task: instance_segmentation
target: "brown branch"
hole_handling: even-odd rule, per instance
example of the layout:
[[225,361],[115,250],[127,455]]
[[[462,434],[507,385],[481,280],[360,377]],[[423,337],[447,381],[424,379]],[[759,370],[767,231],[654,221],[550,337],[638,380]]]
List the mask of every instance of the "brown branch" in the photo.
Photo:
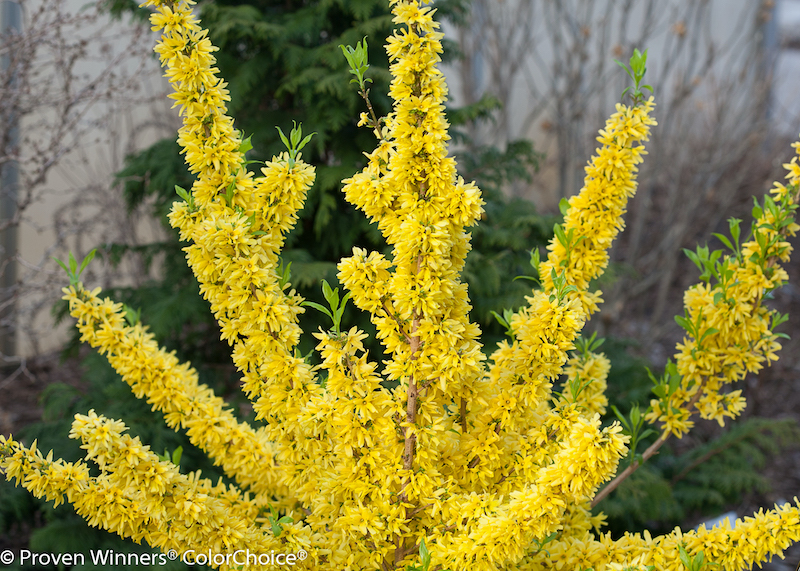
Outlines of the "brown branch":
[[[642,461],[636,460],[621,473],[616,476],[611,482],[598,493],[592,501],[591,507],[594,507],[622,483],[626,479],[630,476],[645,462],[657,453],[660,448],[669,438],[672,433],[666,432],[653,443],[642,455]],[[699,384],[697,392],[687,404],[689,409],[694,407],[702,395],[705,384],[705,380]],[[694,411],[690,411],[690,418],[694,413]]]
[[382,308],[385,312],[387,316],[393,319],[397,325],[399,333],[404,337],[406,343],[411,344],[411,337],[404,331],[403,326],[400,320],[390,309],[386,300],[383,300]]
[[[409,379],[407,392],[406,425],[403,430],[404,440],[404,445],[402,457],[404,470],[412,470],[417,440],[416,434],[414,430],[415,426],[419,399],[419,387],[413,375]],[[410,334],[405,334],[396,317],[400,333],[403,334],[410,350],[410,360],[415,361],[422,344],[418,332],[422,316],[419,311],[415,311],[413,315]],[[407,545],[404,537],[398,533],[395,537],[394,568],[398,567],[405,557],[418,547],[413,543]],[[398,499],[401,505],[408,502],[407,488],[410,481],[408,478],[403,481]],[[419,186],[419,199],[425,199],[428,185],[426,180],[421,180]],[[413,92],[418,97],[421,93],[421,74],[417,74]],[[409,511],[404,507],[404,519],[407,520],[424,508],[416,507]],[[421,270],[423,259],[423,254],[417,255],[415,271],[418,275]],[[419,35],[417,24],[411,24],[408,31],[412,34]],[[422,126],[422,116],[417,118],[417,127]],[[384,308],[390,316],[388,309],[384,303]]]
[[[621,473],[616,476],[607,486],[596,495],[592,502],[591,506],[594,507],[607,496],[640,467],[640,463],[637,459]],[[646,461],[651,457],[656,454],[659,449],[668,439],[671,433],[665,432],[662,436],[653,443],[642,455],[642,463]]]
[[413,516],[427,508],[432,506],[434,504],[426,504],[424,505],[415,507],[415,508],[406,513],[406,517],[408,518]]
[[369,98],[370,89],[360,89],[359,93],[366,103],[368,109],[371,117],[371,120],[369,124],[376,136],[379,141],[382,141],[383,139],[380,127],[380,120],[378,119],[373,107]]
[[711,450],[684,468],[680,473],[673,477],[670,483],[673,485],[682,480],[692,469],[705,462],[714,456],[721,453],[727,449],[745,439],[747,435],[742,435],[742,436],[719,448]]
[[[413,376],[409,380],[407,392],[406,422],[410,425],[415,425],[416,419],[419,393],[417,384]],[[408,426],[403,429],[404,438],[403,467],[406,471],[412,469],[416,442],[416,434]],[[409,345],[411,353],[410,358],[412,361],[416,360],[416,355],[421,345],[419,336],[416,335],[419,325],[420,318],[416,313],[412,323],[412,334]],[[407,495],[405,491],[409,480],[405,480],[402,485],[400,496],[401,503],[407,501]]]
[[[412,376],[409,380],[407,405],[406,412],[406,422],[411,425],[415,424],[416,419],[418,395],[418,388],[415,380]],[[416,436],[413,431],[406,427],[403,457],[403,469],[410,470],[412,466],[416,441]],[[412,360],[414,360],[420,344],[418,336],[414,336],[410,347]],[[412,331],[416,333],[419,323],[419,318],[415,318],[413,322]],[[404,483],[404,489],[406,484]]]
[[[468,464],[468,469],[472,469],[477,466],[480,460],[480,456],[479,455],[475,457],[474,457],[472,461]],[[494,433],[499,434],[501,428],[500,421],[495,424]]]

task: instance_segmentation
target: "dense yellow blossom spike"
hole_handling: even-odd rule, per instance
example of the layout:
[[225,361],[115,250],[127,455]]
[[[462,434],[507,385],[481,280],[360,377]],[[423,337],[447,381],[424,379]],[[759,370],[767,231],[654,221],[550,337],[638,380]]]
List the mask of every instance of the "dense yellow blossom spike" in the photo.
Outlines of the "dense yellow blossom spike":
[[[566,401],[576,403],[585,416],[596,414],[604,415],[609,401],[605,395],[607,385],[606,381],[612,364],[604,354],[588,353],[584,355],[573,355],[567,363],[564,371],[567,378],[564,384],[563,396]],[[572,391],[572,387],[576,388],[576,395]]]
[[[765,296],[788,281],[788,275],[779,263],[788,261],[792,248],[788,241],[800,228],[794,221],[793,212],[800,197],[800,172],[797,153],[786,166],[788,186],[777,183],[766,199],[766,206],[753,224],[754,234],[736,252],[722,257],[716,277],[691,287],[685,293],[686,320],[692,327],[678,347],[675,356],[678,374],[682,377],[680,387],[670,395],[651,401],[651,411],[646,418],[651,422],[660,422],[666,432],[680,437],[694,425],[690,418],[696,409],[702,418],[715,420],[722,426],[726,417],[735,418],[744,409],[745,403],[740,390],[725,390],[733,383],[744,379],[747,373],[755,373],[776,359],[781,347],[778,334],[773,331],[777,312],[763,305]],[[800,144],[795,143],[794,148],[800,154]]]
[[[395,23],[402,25],[387,43],[393,77],[389,94],[395,102],[377,149],[371,155],[364,171],[345,181],[345,197],[377,222],[388,244],[393,247],[391,262],[381,255],[356,248],[353,256],[339,263],[339,279],[351,293],[356,306],[368,311],[390,358],[383,372],[387,380],[399,383],[393,393],[394,430],[403,435],[402,448],[385,445],[396,475],[388,480],[403,503],[399,524],[413,535],[422,534],[429,521],[418,506],[440,507],[443,484],[463,472],[462,453],[455,434],[462,430],[466,401],[474,392],[473,386],[482,374],[483,355],[478,344],[479,328],[469,320],[470,301],[459,275],[470,247],[465,228],[474,224],[481,215],[483,202],[477,187],[458,178],[454,161],[447,151],[448,134],[444,111],[447,89],[439,67],[442,35],[432,17],[434,10],[415,1],[394,2]],[[407,539],[397,539],[398,547],[383,555],[397,564],[416,551]],[[457,486],[452,493],[462,492]]]
[[69,302],[71,316],[76,318],[81,340],[98,349],[131,388],[137,398],[146,399],[153,409],[163,413],[168,427],[185,429],[191,442],[209,455],[226,473],[240,484],[259,494],[273,494],[277,489],[278,477],[274,459],[274,447],[263,435],[245,423],[238,422],[222,401],[205,385],[199,384],[197,373],[186,364],[180,364],[174,354],[159,348],[153,337],[141,324],[127,325],[123,305],[99,297],[99,288],[91,292],[70,287],[66,289],[64,299]]
[[649,140],[650,127],[658,123],[650,116],[655,106],[652,98],[640,105],[629,106],[617,104],[615,113],[611,115],[596,139],[602,144],[586,169],[586,178],[581,192],[568,200],[569,205],[562,228],[568,243],[564,243],[558,236],[550,240],[548,258],[538,267],[546,293],[554,290],[552,274],[563,275],[567,285],[573,285],[578,289],[573,295],[579,299],[588,316],[594,313],[600,300],[600,292],[588,292],[590,281],[602,275],[608,263],[608,252],[616,236],[624,225],[623,219],[628,201],[636,191],[636,173],[646,151],[641,143]]
[[[588,291],[590,281],[602,274],[608,262],[608,250],[623,224],[622,219],[628,199],[635,193],[637,166],[646,152],[640,142],[648,140],[650,127],[656,124],[651,115],[654,105],[652,98],[638,106],[617,105],[616,111],[608,120],[598,139],[602,145],[587,167],[584,187],[578,195],[571,198],[561,234],[553,238],[548,247],[550,254],[538,267],[544,288],[527,298],[528,305],[515,314],[511,322],[514,333],[513,344],[503,343],[493,355],[488,377],[477,390],[488,403],[476,416],[475,427],[467,437],[468,450],[475,451],[475,441],[487,443],[475,472],[465,476],[474,485],[485,485],[488,475],[504,469],[509,471],[508,454],[515,458],[518,446],[507,446],[505,435],[526,434],[542,422],[543,412],[547,407],[552,384],[561,373],[576,339],[589,315],[598,309],[599,293]],[[473,464],[479,455],[470,452]],[[557,287],[553,279],[554,274],[561,284]]]
[[[91,413],[87,416],[77,415],[70,436],[82,439],[88,456],[102,469],[98,477],[90,477],[86,464],[52,461],[52,452],[45,459],[34,443],[29,449],[13,440],[0,436],[0,448],[3,452],[3,468],[8,478],[16,480],[35,495],[60,503],[65,497],[89,524],[161,549],[165,553],[170,549],[182,555],[189,547],[201,552],[209,550],[215,553],[240,549],[261,553],[277,550],[287,551],[305,549],[311,544],[308,528],[295,523],[283,541],[251,524],[255,510],[242,501],[240,494],[223,484],[213,485],[196,474],[182,475],[173,464],[160,460],[137,440],[121,433],[126,429],[122,422],[109,420]],[[297,568],[314,568],[310,557]],[[235,569],[236,565],[220,565],[220,569]]]
[[[443,533],[434,535],[437,549],[432,562],[442,564],[444,568],[487,570],[513,566],[524,557],[527,547],[535,540],[541,541],[550,533],[561,527],[563,515],[568,505],[585,501],[593,495],[599,485],[613,474],[621,457],[626,450],[625,443],[628,439],[620,434],[621,428],[618,424],[600,430],[599,414],[590,419],[578,418],[572,424],[563,444],[553,456],[552,463],[538,470],[533,482],[511,493],[508,501],[502,501],[503,496],[493,492],[485,495],[494,500],[490,510],[480,511],[473,517],[456,501],[442,513],[460,521],[456,526],[464,531]],[[450,511],[457,506],[459,511]]]
[[[287,233],[297,220],[297,213],[314,178],[314,168],[285,153],[268,161],[257,179],[245,168],[240,135],[235,129],[224,102],[229,99],[224,82],[216,77],[214,47],[192,17],[188,3],[179,2],[167,7],[161,5],[151,18],[154,29],[163,29],[163,37],[156,50],[176,93],[172,95],[184,119],[178,138],[191,172],[197,174],[190,203],[174,203],[169,221],[180,230],[181,239],[194,242],[185,249],[190,265],[220,325],[223,338],[233,345],[233,362],[244,375],[243,388],[253,402],[257,417],[269,421],[264,433],[275,445],[276,460],[284,467],[281,485],[296,489],[326,466],[318,461],[328,451],[301,412],[321,394],[310,366],[293,351],[301,336],[296,317],[303,312],[302,299],[280,282],[278,254]],[[298,498],[308,503],[309,496]]]
[[707,562],[718,565],[727,571],[746,571],[778,554],[783,559],[783,550],[800,540],[800,502],[795,497],[795,505],[787,503],[767,512],[761,510],[753,516],[737,519],[732,526],[726,521],[709,529],[703,524],[696,530],[684,532],[677,528],[672,534],[652,537],[648,531],[641,534],[627,534],[615,541],[607,533],[595,537],[587,531],[582,537],[573,537],[548,544],[547,551],[530,556],[518,569],[529,571],[545,571],[575,568],[590,569],[621,569],[632,564],[644,568],[651,565],[660,571],[685,571],[679,556],[679,545],[691,556],[702,551]]

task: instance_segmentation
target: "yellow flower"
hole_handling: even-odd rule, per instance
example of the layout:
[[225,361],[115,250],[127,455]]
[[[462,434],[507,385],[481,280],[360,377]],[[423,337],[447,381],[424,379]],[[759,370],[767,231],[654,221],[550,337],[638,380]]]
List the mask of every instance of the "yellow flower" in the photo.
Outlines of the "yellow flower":
[[[319,364],[312,364],[297,351],[303,302],[280,269],[279,253],[315,178],[314,168],[287,152],[271,158],[257,176],[246,169],[239,133],[227,113],[228,90],[214,67],[216,50],[190,10],[191,2],[151,0],[153,26],[164,31],[156,50],[175,92],[172,96],[183,120],[178,139],[190,170],[198,176],[187,202],[175,202],[169,220],[188,244],[185,255],[218,322],[261,427],[238,421],[220,398],[198,381],[196,371],[159,347],[145,326],[128,324],[122,306],[78,286],[63,290],[82,338],[106,357],[130,388],[210,456],[236,484],[213,483],[157,457],[120,422],[90,413],[76,416],[71,433],[100,472],[92,478],[85,463],[69,464],[0,436],[0,470],[38,496],[70,503],[91,524],[162,549],[307,553],[298,568],[363,569],[417,567],[424,540],[432,568],[493,570],[612,569],[679,570],[678,546],[731,569],[750,567],[800,539],[800,505],[779,508],[729,526],[661,536],[600,534],[603,515],[591,516],[590,502],[601,484],[613,476],[629,442],[618,424],[601,427],[609,362],[602,354],[574,353],[577,336],[602,299],[589,283],[604,272],[644,155],[655,104],[619,105],[597,137],[601,146],[587,167],[583,191],[570,199],[565,219],[539,268],[543,284],[510,319],[511,339],[500,343],[486,368],[466,285],[460,277],[470,245],[468,230],[483,214],[479,188],[457,176],[445,115],[447,88],[439,68],[442,36],[431,8],[416,0],[391,0],[397,29],[386,45],[391,61],[393,110],[374,131],[379,140],[363,171],[345,181],[344,196],[376,223],[392,252],[379,253],[357,248],[338,265],[338,278],[358,308],[368,312],[387,354],[382,365],[371,360],[364,347],[365,334],[355,328],[316,332]],[[754,237],[730,258],[722,279],[690,288],[685,297],[687,318],[694,328],[679,345],[675,366],[681,382],[653,401],[646,418],[679,437],[692,426],[693,411],[721,423],[740,414],[745,400],[726,386],[777,358],[776,315],[761,304],[765,295],[785,281],[790,239],[800,228],[792,219],[800,176],[797,158],[788,164],[789,185],[776,185],[771,203],[757,219]],[[566,372],[567,381],[560,396],[551,387]]]

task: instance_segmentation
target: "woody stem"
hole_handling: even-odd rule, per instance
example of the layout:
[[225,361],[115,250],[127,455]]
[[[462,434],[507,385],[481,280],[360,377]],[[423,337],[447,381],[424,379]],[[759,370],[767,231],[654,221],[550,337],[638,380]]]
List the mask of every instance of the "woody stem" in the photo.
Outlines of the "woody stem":
[[[642,456],[642,461],[636,460],[623,471],[619,474],[605,487],[595,496],[590,507],[594,507],[620,485],[626,479],[630,476],[645,462],[657,453],[660,448],[669,438],[672,433],[666,432],[646,449]],[[691,410],[699,400],[703,392],[705,381],[703,381],[698,388],[697,392],[687,404],[687,408]]]

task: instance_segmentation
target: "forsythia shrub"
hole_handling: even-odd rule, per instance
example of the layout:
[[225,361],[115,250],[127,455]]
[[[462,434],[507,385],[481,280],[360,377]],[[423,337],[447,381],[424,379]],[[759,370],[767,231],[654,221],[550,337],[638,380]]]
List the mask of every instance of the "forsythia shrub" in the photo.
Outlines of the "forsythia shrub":
[[[39,497],[68,502],[92,524],[168,551],[208,553],[215,568],[273,567],[275,553],[288,554],[287,564],[310,569],[664,569],[699,568],[708,561],[729,570],[750,568],[800,539],[800,502],[708,529],[659,536],[628,534],[616,540],[600,532],[604,516],[591,516],[590,507],[653,454],[671,434],[679,437],[691,428],[693,414],[723,422],[740,414],[745,402],[729,385],[773,360],[779,347],[774,327],[785,318],[764,306],[765,297],[788,278],[780,263],[788,261],[800,176],[797,156],[789,165],[789,185],[777,184],[755,213],[751,236],[739,244],[739,221],[731,221],[730,254],[700,249],[692,255],[703,271],[701,282],[686,292],[685,336],[647,411],[633,414],[624,433],[619,423],[601,427],[608,360],[578,334],[601,300],[590,284],[608,264],[608,248],[620,228],[651,126],[654,102],[637,95],[632,106],[619,105],[598,137],[601,146],[587,169],[585,187],[570,201],[545,260],[538,264],[543,288],[532,291],[526,307],[506,316],[510,337],[487,358],[481,350],[465,285],[458,278],[471,244],[466,230],[482,217],[480,190],[456,176],[455,161],[447,155],[446,86],[437,65],[442,44],[432,11],[417,0],[392,0],[398,31],[388,39],[394,111],[384,119],[362,115],[380,140],[365,169],[346,181],[345,196],[377,224],[392,249],[391,257],[357,248],[337,266],[347,294],[326,290],[334,328],[316,333],[322,364],[314,367],[296,351],[304,302],[292,289],[277,256],[315,174],[300,158],[300,131],[293,132],[288,150],[266,164],[258,178],[246,169],[246,145],[226,114],[227,90],[215,73],[213,47],[191,13],[190,1],[151,0],[154,27],[165,31],[157,48],[185,122],[178,137],[197,183],[173,208],[169,219],[187,242],[187,258],[218,321],[263,428],[240,423],[188,366],[157,346],[151,334],[116,303],[82,287],[75,267],[65,296],[84,340],[104,354],[132,389],[215,460],[235,483],[213,483],[197,473],[181,474],[176,465],[126,434],[124,423],[94,414],[76,416],[71,432],[100,471],[94,476],[85,462],[65,463],[10,438],[0,437],[0,469]],[[341,308],[348,298],[370,315],[389,357],[382,369],[363,351],[363,333],[340,328]],[[634,450],[644,421],[659,427],[662,436],[640,456]],[[598,494],[629,452],[630,465]],[[567,378],[560,393],[552,386],[563,372]],[[244,560],[247,552],[273,560]]]

